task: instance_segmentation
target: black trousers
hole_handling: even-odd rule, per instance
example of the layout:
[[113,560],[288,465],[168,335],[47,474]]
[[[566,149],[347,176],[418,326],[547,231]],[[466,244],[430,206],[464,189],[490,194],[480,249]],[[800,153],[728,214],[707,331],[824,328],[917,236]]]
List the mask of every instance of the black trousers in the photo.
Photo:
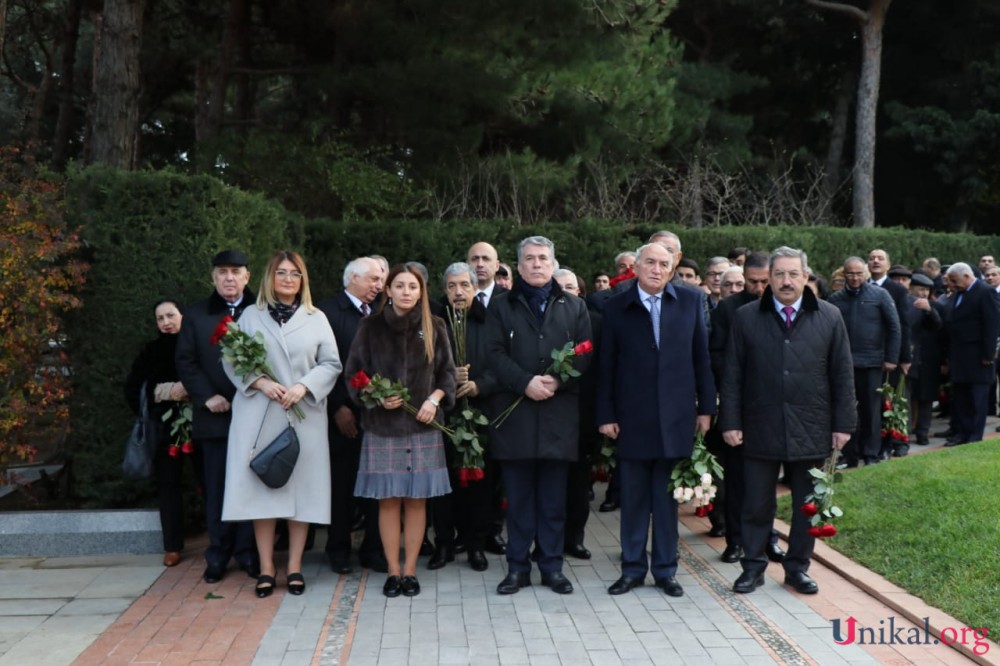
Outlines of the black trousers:
[[189,459],[194,466],[197,478],[203,478],[201,448],[197,446],[192,454],[181,454],[175,458],[168,454],[169,445],[160,444],[157,448],[154,462],[157,486],[158,504],[164,552],[180,552],[184,547],[183,490],[183,478],[185,461]]
[[378,525],[378,501],[370,498],[355,498],[354,490],[359,467],[362,435],[360,431],[356,439],[348,439],[336,431],[337,426],[331,422],[329,435],[331,475],[331,518],[325,551],[329,558],[348,559],[351,552],[351,535],[358,506],[364,514],[364,537],[359,551],[364,557],[381,555],[383,550]]
[[495,461],[487,460],[484,467],[484,476],[482,480],[468,482],[463,488],[458,477],[458,472],[453,465],[452,447],[446,445],[451,493],[431,499],[428,505],[435,534],[435,543],[437,547],[452,547],[457,540],[465,545],[469,552],[483,550],[486,538],[490,535],[493,528],[493,517],[492,512],[495,470],[497,465]]
[[786,573],[807,572],[816,539],[806,533],[810,520],[798,509],[805,501],[806,496],[812,492],[812,478],[809,472],[820,460],[786,462],[771,460],[765,460],[743,456],[745,492],[741,517],[742,544],[745,553],[741,563],[744,570],[762,574],[768,565],[765,549],[770,537],[777,506],[776,487],[780,468],[784,467],[785,474],[791,484],[793,515],[789,537],[789,546],[783,564]]
[[565,542],[573,544],[583,544],[586,524],[590,514],[590,504],[589,495],[591,487],[591,472],[589,460],[582,459],[569,464],[567,484],[566,507]]
[[227,438],[207,438],[195,441],[195,447],[202,451],[203,469],[203,483],[205,507],[205,519],[210,542],[205,552],[205,558],[208,564],[225,567],[232,557],[242,566],[246,567],[258,561],[252,525],[249,521],[235,522],[225,522],[221,520],[224,496],[227,454]]
[[875,390],[881,386],[883,373],[881,367],[875,368],[854,368],[854,381],[858,415],[858,425],[844,450],[844,458],[849,461],[856,461],[860,458],[869,459],[879,457],[882,448],[881,433],[882,409],[881,411],[882,395]]
[[531,544],[537,545],[534,558],[541,573],[552,573],[561,571],[563,563],[564,541],[566,513],[566,489],[570,462],[559,460],[530,459],[500,462],[508,499],[508,508],[506,519],[508,538],[506,553],[509,571],[519,573],[529,573],[531,569]]
[[964,442],[977,442],[983,439],[985,427],[989,397],[989,384],[981,383],[953,383],[953,412],[955,416],[956,436]]

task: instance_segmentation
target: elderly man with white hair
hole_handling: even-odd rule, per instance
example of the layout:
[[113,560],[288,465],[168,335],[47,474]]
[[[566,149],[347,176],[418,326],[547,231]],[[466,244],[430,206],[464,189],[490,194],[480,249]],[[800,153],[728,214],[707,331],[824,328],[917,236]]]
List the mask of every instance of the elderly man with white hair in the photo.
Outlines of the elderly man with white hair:
[[995,374],[994,362],[998,337],[1000,333],[1000,307],[996,291],[975,278],[972,268],[966,263],[954,263],[947,270],[946,278],[955,293],[950,300],[945,319],[945,329],[948,347],[947,360],[948,375],[953,389],[954,433],[944,446],[954,446],[983,439],[988,406],[988,393]]

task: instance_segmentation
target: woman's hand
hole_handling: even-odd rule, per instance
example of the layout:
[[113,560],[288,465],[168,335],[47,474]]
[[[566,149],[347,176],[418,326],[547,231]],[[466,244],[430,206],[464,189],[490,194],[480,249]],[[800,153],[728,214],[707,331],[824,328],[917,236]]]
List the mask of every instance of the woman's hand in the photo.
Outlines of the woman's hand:
[[185,388],[181,382],[174,382],[170,389],[170,399],[174,401],[182,401],[188,399],[188,394]]
[[382,407],[388,410],[396,409],[402,406],[404,401],[401,397],[397,395],[393,395],[385,398],[382,401]]
[[282,406],[287,410],[297,403],[305,396],[308,391],[307,387],[300,383],[297,383],[290,388],[286,390],[281,400]]
[[423,402],[420,409],[415,416],[416,420],[422,423],[427,424],[431,423],[437,415],[437,407],[428,399]]
[[251,388],[258,390],[272,400],[282,402],[289,389],[267,377],[260,377],[251,384]]

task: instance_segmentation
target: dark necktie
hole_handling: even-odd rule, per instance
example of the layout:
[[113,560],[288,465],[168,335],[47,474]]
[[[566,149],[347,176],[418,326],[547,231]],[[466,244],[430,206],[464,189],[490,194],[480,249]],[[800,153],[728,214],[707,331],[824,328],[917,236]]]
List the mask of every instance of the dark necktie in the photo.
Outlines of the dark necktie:
[[370,308],[368,304],[366,303],[362,303],[360,307],[361,313],[363,317],[367,317],[370,313]]
[[482,304],[485,308],[486,306],[486,296],[485,292],[479,292],[476,296],[481,305]]

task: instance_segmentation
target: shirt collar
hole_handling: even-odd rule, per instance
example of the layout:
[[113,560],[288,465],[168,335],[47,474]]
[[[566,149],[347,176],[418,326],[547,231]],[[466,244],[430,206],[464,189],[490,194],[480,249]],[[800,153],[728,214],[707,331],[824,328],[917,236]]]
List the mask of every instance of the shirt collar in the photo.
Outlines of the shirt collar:
[[[787,307],[772,295],[773,302],[776,310],[780,315],[784,316],[783,308]],[[794,314],[797,314],[801,308],[802,304],[802,298],[801,296],[790,306],[795,310]]]
[[654,296],[658,297],[662,300],[663,295],[663,291],[658,292],[654,294],[647,292],[640,286],[639,287],[637,282],[637,286],[640,300],[644,303],[648,302],[649,298]]
[[361,311],[363,302],[348,291],[345,290],[344,294],[345,293],[357,310]]

